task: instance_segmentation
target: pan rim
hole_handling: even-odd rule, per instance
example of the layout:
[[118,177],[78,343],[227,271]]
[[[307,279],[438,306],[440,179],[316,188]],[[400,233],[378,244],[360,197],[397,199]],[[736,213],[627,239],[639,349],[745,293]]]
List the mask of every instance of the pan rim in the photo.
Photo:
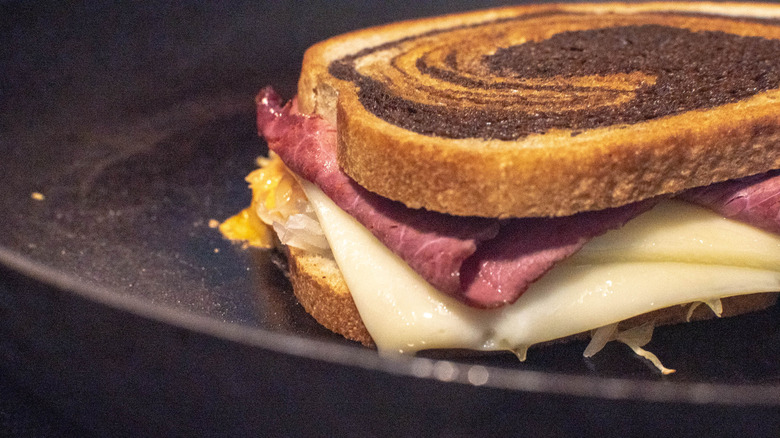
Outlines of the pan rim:
[[455,361],[403,356],[380,356],[373,350],[281,333],[234,322],[219,321],[212,317],[153,303],[145,299],[112,291],[109,287],[86,283],[65,272],[47,266],[10,249],[0,246],[0,264],[11,270],[67,293],[72,293],[90,301],[143,318],[219,339],[269,351],[327,363],[333,366],[356,367],[371,371],[409,378],[429,379],[451,384],[461,384],[507,391],[592,398],[617,401],[628,401],[719,405],[724,406],[780,406],[780,383],[758,384],[736,384],[668,381],[592,376],[530,370],[509,369],[491,366],[465,364]]

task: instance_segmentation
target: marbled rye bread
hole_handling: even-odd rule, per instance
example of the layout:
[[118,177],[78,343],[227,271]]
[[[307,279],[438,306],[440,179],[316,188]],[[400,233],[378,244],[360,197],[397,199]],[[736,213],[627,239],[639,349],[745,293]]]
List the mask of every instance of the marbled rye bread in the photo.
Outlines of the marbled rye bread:
[[392,24],[339,36],[313,46],[305,55],[299,86],[299,103],[303,112],[320,114],[338,125],[340,164],[347,173],[365,188],[415,208],[422,207],[451,214],[498,217],[559,216],[606,208],[780,167],[780,26],[780,5],[684,3],[542,5],[513,7]]

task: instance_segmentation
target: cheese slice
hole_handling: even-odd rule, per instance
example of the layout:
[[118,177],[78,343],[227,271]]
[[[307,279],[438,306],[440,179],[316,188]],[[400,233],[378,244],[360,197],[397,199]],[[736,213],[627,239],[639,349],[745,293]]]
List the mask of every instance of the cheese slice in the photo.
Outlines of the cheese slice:
[[701,264],[716,264],[774,270],[780,270],[780,236],[766,232],[746,224],[726,219],[709,210],[681,201],[669,200],[659,204],[649,212],[630,221],[623,227],[593,239],[573,257],[579,263],[599,263],[624,260],[639,261],[672,261]]
[[514,304],[491,310],[471,308],[435,290],[404,262],[383,245],[364,227],[338,207],[315,186],[304,182],[303,187],[314,209],[366,327],[381,353],[408,353],[431,348],[456,348],[524,351],[528,346],[608,325],[634,316],[674,305],[751,293],[780,291],[780,238],[740,223],[723,219],[705,209],[675,201],[666,201],[623,227],[592,240],[578,254],[559,264],[529,288]]

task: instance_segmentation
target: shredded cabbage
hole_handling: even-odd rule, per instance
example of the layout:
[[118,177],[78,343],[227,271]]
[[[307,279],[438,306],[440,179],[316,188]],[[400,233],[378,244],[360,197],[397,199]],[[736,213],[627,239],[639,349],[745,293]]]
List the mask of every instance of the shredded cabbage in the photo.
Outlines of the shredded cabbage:
[[583,357],[591,357],[603,349],[606,343],[616,338],[617,324],[616,323],[601,327],[591,331],[591,340],[583,353]]
[[315,217],[310,216],[310,212],[291,214],[285,222],[275,221],[271,224],[281,243],[315,253],[325,254],[331,251],[328,243],[318,221]]
[[269,158],[258,158],[259,168],[248,175],[246,179],[249,183],[253,193],[252,205],[257,216],[267,225],[272,226],[281,243],[317,254],[326,255],[330,253],[330,247],[320,226],[315,213],[298,182],[276,154],[271,153]]
[[600,351],[607,342],[614,340],[621,342],[627,345],[635,354],[648,360],[664,375],[671,374],[676,370],[665,367],[658,358],[657,356],[650,352],[641,348],[651,340],[654,327],[653,323],[647,323],[622,331],[618,331],[618,323],[615,323],[593,330],[591,334],[592,338],[585,350],[583,354],[586,357],[591,357]]
[[721,301],[718,297],[714,299],[704,301],[700,301],[692,303],[687,313],[686,321],[690,322],[692,316],[694,311],[702,304],[706,304],[713,312],[719,319],[722,315],[723,310]]

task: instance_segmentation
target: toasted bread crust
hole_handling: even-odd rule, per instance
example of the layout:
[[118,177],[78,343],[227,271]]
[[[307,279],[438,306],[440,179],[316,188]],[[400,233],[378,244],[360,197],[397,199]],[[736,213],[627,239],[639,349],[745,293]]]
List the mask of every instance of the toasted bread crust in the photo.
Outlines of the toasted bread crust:
[[[334,260],[329,258],[310,254],[295,248],[290,248],[287,252],[290,270],[290,277],[295,295],[306,311],[314,317],[324,327],[347,338],[367,346],[373,346],[373,340],[364,325],[343,277]],[[734,316],[764,309],[776,303],[779,293],[760,293],[726,298],[722,299],[723,309],[723,317]],[[678,305],[634,317],[620,323],[621,330],[651,322],[657,327],[687,322],[690,307],[686,305]],[[690,321],[704,320],[716,317],[706,305],[701,305],[694,310],[690,317]],[[581,333],[548,342],[555,343],[578,339],[588,339],[588,333]]]
[[347,338],[361,343],[367,346],[372,346],[373,342],[361,318],[341,273],[333,259],[308,253],[297,248],[289,247],[287,252],[291,283],[296,297],[307,312],[311,315],[324,327]]
[[[759,17],[780,17],[780,6],[691,3],[652,3],[636,5],[611,4],[593,5],[548,5],[515,7],[399,23],[343,35],[313,46],[305,55],[299,87],[300,108],[305,112],[319,114],[337,124],[339,135],[339,164],[361,186],[413,208],[425,208],[452,214],[497,217],[564,216],[587,210],[598,210],[711,183],[759,173],[780,167],[780,90],[768,90],[737,102],[668,116],[628,125],[614,125],[578,132],[558,129],[513,140],[455,139],[420,134],[389,123],[363,107],[354,83],[335,78],[329,72],[330,62],[369,47],[442,28],[552,10],[595,12],[659,11],[743,14]],[[780,26],[773,30],[750,23],[729,22],[721,25],[740,35],[761,35],[780,39]]]

